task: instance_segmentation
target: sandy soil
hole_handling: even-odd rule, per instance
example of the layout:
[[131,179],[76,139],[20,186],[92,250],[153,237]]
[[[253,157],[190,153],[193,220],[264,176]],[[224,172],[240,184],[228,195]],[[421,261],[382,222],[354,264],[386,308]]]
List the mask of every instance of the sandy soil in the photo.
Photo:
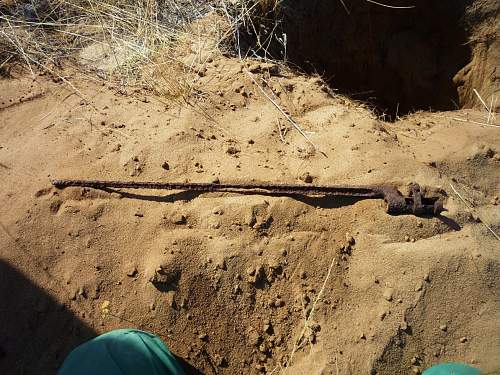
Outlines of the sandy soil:
[[[90,102],[83,101],[68,87],[45,76],[20,75],[0,81],[0,269],[0,372],[7,374],[54,374],[67,352],[89,337],[120,327],[134,327],[154,332],[161,336],[190,373],[217,374],[280,373],[295,374],[415,374],[435,363],[460,360],[490,371],[500,366],[500,243],[484,225],[500,232],[500,128],[476,124],[485,121],[485,112],[473,110],[439,113],[416,113],[392,124],[379,121],[367,108],[329,92],[319,79],[298,76],[273,66],[218,57],[204,62],[196,101],[183,106],[161,101],[144,91],[124,91],[69,70],[68,77]],[[441,219],[387,215],[379,200],[302,200],[285,197],[212,193],[129,191],[106,192],[79,188],[60,190],[51,187],[51,178],[73,178],[164,181],[301,183],[304,172],[312,175],[314,184],[361,184],[394,183],[403,188],[411,181],[447,190],[446,211]],[[316,150],[288,123],[252,81],[247,71],[257,79],[265,77],[282,107],[288,110],[317,146]],[[452,190],[450,184],[475,208],[472,213]]]

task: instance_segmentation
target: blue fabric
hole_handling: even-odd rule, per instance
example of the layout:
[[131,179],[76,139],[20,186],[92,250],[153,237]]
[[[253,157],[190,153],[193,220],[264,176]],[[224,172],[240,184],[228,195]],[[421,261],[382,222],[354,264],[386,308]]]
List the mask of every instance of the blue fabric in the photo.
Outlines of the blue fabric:
[[422,375],[477,375],[481,374],[480,370],[476,368],[471,367],[464,364],[456,363],[449,363],[445,364],[440,364],[432,367],[424,371]]
[[184,375],[183,371],[174,357],[160,338],[150,333],[132,329],[120,329],[99,336],[79,346],[68,355],[57,375]]

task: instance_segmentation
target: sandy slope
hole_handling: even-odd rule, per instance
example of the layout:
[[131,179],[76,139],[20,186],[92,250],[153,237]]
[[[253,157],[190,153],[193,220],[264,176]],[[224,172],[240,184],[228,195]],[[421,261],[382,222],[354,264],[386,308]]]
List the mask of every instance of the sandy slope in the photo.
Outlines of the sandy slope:
[[[0,81],[0,223],[0,317],[0,367],[3,373],[53,373],[68,351],[85,338],[119,327],[137,327],[158,333],[193,372],[230,374],[268,372],[334,374],[406,374],[422,370],[434,363],[451,360],[463,361],[491,370],[500,365],[500,244],[478,220],[478,216],[499,233],[500,211],[497,204],[500,193],[500,129],[449,119],[455,117],[484,121],[484,113],[472,111],[437,114],[416,114],[395,123],[381,123],[366,109],[339,96],[332,97],[319,80],[276,71],[273,67],[218,58],[210,61],[198,83],[201,91],[193,106],[166,105],[144,92],[117,93],[114,89],[73,72],[70,78],[92,103],[86,104],[60,83],[24,76]],[[135,192],[106,192],[74,188],[61,191],[51,187],[50,178],[82,178],[167,181],[279,182],[300,183],[299,177],[308,171],[316,184],[369,184],[391,182],[403,187],[412,181],[445,189],[450,195],[445,205],[449,210],[442,219],[386,215],[381,201],[301,201],[290,198],[254,195]],[[251,82],[247,69],[257,79],[264,74],[282,106],[290,112],[316,145],[316,151],[283,117]],[[294,346],[332,264],[332,270],[288,371],[279,367],[289,363]],[[478,207],[472,216],[449,186],[449,182]],[[165,283],[155,285],[149,281],[161,266]],[[349,255],[341,251],[351,235],[356,240]],[[278,130],[277,120],[287,130],[282,143]],[[110,301],[107,315],[101,308],[104,301]]]

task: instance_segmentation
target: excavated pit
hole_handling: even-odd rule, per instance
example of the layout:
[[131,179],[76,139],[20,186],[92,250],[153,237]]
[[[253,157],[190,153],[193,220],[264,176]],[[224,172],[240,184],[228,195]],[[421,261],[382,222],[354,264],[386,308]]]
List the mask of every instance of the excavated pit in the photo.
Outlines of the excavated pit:
[[393,120],[395,116],[419,110],[452,110],[464,105],[459,96],[458,87],[460,83],[454,80],[457,73],[471,61],[471,51],[464,21],[465,10],[472,1],[436,1],[430,0],[418,1],[396,0],[383,2],[387,5],[413,8],[397,9],[385,7],[364,0],[344,2],[346,9],[340,1],[327,0],[311,1],[287,1],[283,2],[283,31],[287,36],[287,59],[307,72],[321,74],[333,88],[353,98],[371,103],[379,114],[386,114],[386,119]]

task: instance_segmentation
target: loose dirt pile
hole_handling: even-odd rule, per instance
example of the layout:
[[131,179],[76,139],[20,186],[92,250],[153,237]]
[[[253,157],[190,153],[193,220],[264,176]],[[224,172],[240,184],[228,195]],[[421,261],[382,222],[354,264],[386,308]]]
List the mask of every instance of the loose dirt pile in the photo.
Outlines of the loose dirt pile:
[[[436,362],[462,361],[492,372],[500,366],[500,243],[491,232],[500,232],[500,131],[494,114],[479,109],[437,113],[414,113],[394,123],[383,122],[364,106],[332,92],[321,79],[297,75],[277,65],[224,57],[195,37],[190,47],[182,50],[184,63],[198,73],[191,100],[186,105],[164,100],[148,91],[106,85],[89,73],[68,69],[63,76],[77,87],[81,98],[61,80],[12,72],[13,78],[0,80],[0,202],[0,318],[0,369],[7,374],[54,374],[69,350],[90,337],[120,327],[133,327],[154,332],[164,340],[190,373],[215,374],[399,374],[418,373]],[[321,185],[394,183],[403,188],[412,181],[444,189],[449,195],[445,205],[448,210],[440,219],[386,215],[381,201],[332,200],[221,193],[99,191],[79,188],[57,190],[49,183],[52,178],[77,178],[150,181],[313,183]],[[262,93],[253,80],[298,122],[316,147],[307,142]]]

